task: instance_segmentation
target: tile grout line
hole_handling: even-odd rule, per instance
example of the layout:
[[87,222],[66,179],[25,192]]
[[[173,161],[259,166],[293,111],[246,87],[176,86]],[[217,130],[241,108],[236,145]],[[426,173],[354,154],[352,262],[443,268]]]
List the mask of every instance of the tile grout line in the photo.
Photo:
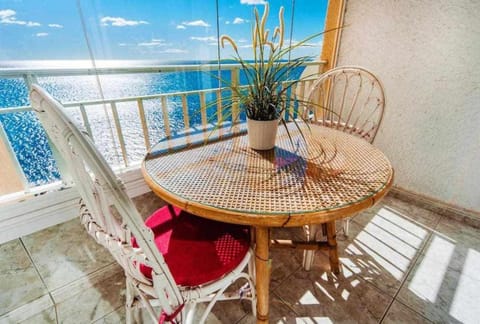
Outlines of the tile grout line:
[[[392,300],[384,312],[379,322],[379,323],[383,323],[384,320],[394,302],[397,300],[398,295],[403,287],[408,278],[413,270],[415,265],[426,248],[427,247],[427,243],[432,237],[441,219],[445,217],[445,216],[437,214],[439,217],[435,224],[430,228],[431,230],[424,244],[415,257],[410,268],[406,273],[401,283]],[[412,309],[406,305],[405,306],[412,311],[417,314],[424,318],[426,317]]]
[[[282,300],[282,303],[286,304],[290,309],[296,313],[278,294],[276,294],[276,289],[277,291],[280,287],[282,285],[291,277],[296,273],[300,271],[304,271],[303,268],[303,266],[299,266],[296,270],[292,271],[293,272],[289,275],[285,277],[285,279],[280,282],[275,288],[271,290],[272,295],[273,294],[275,293],[277,297],[281,300]],[[314,259],[315,257],[315,256],[316,252],[314,255]]]
[[[300,316],[290,305],[290,304],[285,301],[282,297],[277,294],[276,295],[276,290],[280,288],[280,286],[284,283],[297,272],[302,271],[303,267],[302,266],[298,266],[296,270],[292,271],[292,273],[290,275],[286,276],[284,280],[281,281],[275,288],[270,291],[269,292],[269,302],[270,304],[271,296],[271,295],[275,294],[275,295],[281,302],[284,305],[294,313],[295,315]],[[269,314],[271,310],[269,306]]]
[[32,257],[31,254],[25,245],[22,238],[18,238],[23,248],[31,262],[38,276],[46,289],[53,306],[55,313],[55,322],[58,323],[59,321],[57,309],[57,306],[49,289],[37,266]]
[[241,318],[234,322],[236,323],[233,324],[239,324],[242,320],[248,316],[248,314],[244,314]]
[[275,288],[269,288],[269,291],[273,293],[274,292],[284,283],[297,272],[303,268],[304,267],[300,266],[298,268],[293,271],[282,280],[282,281],[277,284]]
[[[395,293],[391,301],[379,321],[379,324],[383,322],[391,307],[396,300],[403,305],[413,312],[424,318],[428,320],[426,317],[397,300],[397,297],[400,291],[414,267],[415,263],[416,263],[426,247],[428,242],[431,238],[433,233],[435,233],[437,227],[441,220],[449,217],[443,215],[419,205],[409,201],[405,201],[395,196],[391,196],[391,197],[413,205],[417,207],[435,214],[439,216],[436,222],[430,227],[422,224],[412,218],[411,219],[423,228],[427,228],[431,230],[424,244],[417,254],[413,260],[411,268],[407,271],[403,280],[402,280],[398,289]],[[354,219],[362,213],[359,213],[351,217],[351,221],[359,225],[363,225]],[[366,282],[369,284],[383,292],[383,290],[372,283]]]
[[110,263],[102,267],[85,274],[73,280],[51,290],[54,292],[65,288],[66,287],[67,287],[73,283],[83,280],[88,279],[90,279],[91,276],[103,271],[107,268],[115,264],[118,264],[115,260]]
[[123,306],[120,306],[110,312],[106,314],[102,317],[95,320],[90,323],[92,324],[99,323],[99,321],[104,319],[108,316],[116,312],[122,308],[126,306],[125,305],[121,305]]
[[[302,269],[301,265],[298,268],[293,271],[292,272],[292,273],[285,277],[285,279],[280,282],[275,288],[270,290],[270,287],[269,290],[269,294],[270,298],[269,299],[269,304],[271,300],[271,295],[275,294],[276,296],[281,302],[284,305],[289,309],[295,314],[298,316],[300,316],[286,301],[277,294],[275,292],[283,283],[287,281],[287,279],[294,275],[294,274]],[[248,316],[248,314],[243,315],[238,321],[234,322],[237,324],[241,322],[242,320]],[[269,314],[271,310],[269,306]]]
[[[56,317],[56,323],[60,323],[60,319],[59,321],[57,306],[63,301],[55,302],[55,298],[53,297],[53,293],[65,288],[72,284],[72,283],[87,279],[90,279],[91,276],[99,273],[103,271],[107,268],[117,263],[118,262],[114,261],[110,263],[103,267],[93,271],[78,278],[59,287],[50,290],[44,281],[30,255],[28,251],[27,253],[31,259],[33,264],[41,279],[41,280],[45,285],[48,291],[49,296],[53,303]],[[109,314],[113,312],[113,311],[109,313]]]
[[302,315],[296,312],[293,307],[280,296],[277,294],[273,292],[271,293],[274,294],[275,294],[277,298],[281,301],[281,303],[294,313],[297,316],[302,316]]
[[427,318],[423,315],[417,311],[413,309],[407,305],[403,302],[399,300],[396,300],[398,303],[405,307],[410,311],[413,313],[417,314],[420,317],[426,321],[428,321],[430,323],[434,323],[433,321]]
[[[272,294],[275,294],[278,299],[289,309],[295,314],[300,317],[300,315],[296,313],[292,307],[286,302],[277,294],[275,292],[278,288],[297,272],[301,270],[303,266],[298,266],[297,268],[288,275],[280,282],[278,283],[276,287],[272,289],[273,288],[269,287],[269,296],[271,297]],[[234,323],[236,324],[240,323],[242,320],[248,316],[248,313],[247,313]],[[269,297],[269,304],[271,300]],[[269,306],[269,313],[270,311],[271,310]],[[273,258],[271,258],[272,260],[273,262]]]

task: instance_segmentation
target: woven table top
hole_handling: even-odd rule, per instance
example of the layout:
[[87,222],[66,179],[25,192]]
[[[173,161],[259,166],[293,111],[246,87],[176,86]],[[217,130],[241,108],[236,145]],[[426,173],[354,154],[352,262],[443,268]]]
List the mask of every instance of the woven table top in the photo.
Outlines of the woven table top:
[[[283,127],[279,126],[275,149],[267,151],[256,151],[249,148],[246,135],[236,137],[179,151],[157,153],[146,157],[142,170],[147,181],[154,191],[167,201],[191,211],[207,217],[220,212],[226,215],[237,215],[251,218],[260,215],[272,220],[272,226],[297,226],[302,223],[312,223],[326,221],[321,219],[322,215],[331,219],[345,217],[370,206],[387,192],[393,180],[393,169],[385,155],[375,147],[363,140],[339,131],[315,125],[310,125],[310,130],[303,125],[304,139],[294,124],[289,124],[291,140]],[[153,148],[152,152],[166,145],[165,141]],[[245,219],[241,219],[238,223],[246,223]]]

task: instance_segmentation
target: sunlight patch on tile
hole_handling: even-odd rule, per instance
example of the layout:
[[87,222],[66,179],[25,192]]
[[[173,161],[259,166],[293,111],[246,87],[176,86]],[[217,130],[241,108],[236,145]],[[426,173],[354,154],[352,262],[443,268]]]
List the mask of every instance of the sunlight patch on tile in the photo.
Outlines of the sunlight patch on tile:
[[350,283],[352,287],[355,287],[360,284],[360,280],[356,279],[352,280],[354,281],[350,281],[352,282]]
[[361,232],[356,238],[354,242],[362,249],[380,266],[385,270],[391,274],[394,278],[398,280],[402,278],[404,272],[407,268],[409,263],[407,260],[390,248],[385,246],[384,244],[373,237],[363,232]]
[[[324,295],[332,301],[335,301],[335,298],[323,287],[322,287],[320,283],[316,282],[315,284],[318,289],[322,291]],[[335,284],[335,288],[337,287]]]
[[343,289],[341,293],[341,295],[343,299],[344,300],[346,301],[350,295],[350,292],[345,289]]
[[[455,248],[455,244],[445,238],[435,235],[427,248],[425,255],[416,271],[415,271],[414,276],[408,287],[413,292],[418,296],[431,302],[435,303],[438,294],[446,273],[450,259],[451,259]],[[441,263],[437,256],[436,250],[441,250],[444,257]]]
[[467,254],[465,262],[462,269],[462,275],[470,276],[471,277],[476,280],[480,281],[480,252],[474,249],[470,248],[469,247]]
[[480,267],[480,252],[469,248],[467,255],[455,292],[450,308],[449,313],[450,315],[461,322],[467,323],[472,322],[476,322],[480,317],[480,308],[478,304],[480,300],[480,277],[478,274],[478,270]]
[[362,272],[361,268],[354,263],[351,259],[343,257],[339,258],[339,259],[342,265],[344,266],[343,269],[347,269],[355,274],[358,274]]
[[348,254],[359,256],[363,255],[363,252],[354,245],[352,244],[350,244],[347,248],[346,250]]
[[[304,305],[319,305],[320,303],[316,297],[315,297],[311,291],[308,291],[303,294],[303,295],[299,300],[299,304]],[[331,295],[330,298],[332,298]]]
[[412,235],[416,236],[419,238],[424,239],[427,234],[427,230],[418,222],[396,209],[386,206],[379,210],[378,215],[390,221],[396,225]]
[[417,250],[406,244],[394,236],[373,224],[369,223],[355,239],[377,251],[382,252],[381,255],[387,260],[391,261],[396,260],[400,269],[404,269],[410,264],[410,260],[415,256]]
[[385,270],[397,280],[401,280],[428,235],[428,231],[417,223],[394,209],[387,207],[382,207],[362,229],[354,239],[352,243],[347,246],[346,251],[349,255],[356,256],[367,255],[373,260],[361,260],[351,261],[342,258],[342,262],[354,272],[357,273],[361,272],[361,268],[368,269],[369,273],[374,274],[380,274]]
[[375,216],[370,223],[372,223],[383,229],[405,243],[414,248],[418,249],[422,244],[429,232],[409,218],[403,216],[399,213],[392,209],[381,208],[376,216]]
[[334,322],[328,317],[298,317],[300,318],[296,318],[296,323],[299,324],[331,324]]

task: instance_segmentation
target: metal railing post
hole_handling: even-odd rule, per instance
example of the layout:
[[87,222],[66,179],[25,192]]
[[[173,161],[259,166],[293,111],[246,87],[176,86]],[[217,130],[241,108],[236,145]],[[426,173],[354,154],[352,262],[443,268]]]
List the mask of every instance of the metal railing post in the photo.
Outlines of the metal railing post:
[[25,83],[29,92],[31,91],[32,84],[37,84],[38,82],[36,75],[32,74],[24,74],[23,77]]
[[[231,94],[233,103],[232,104],[232,124],[235,125],[239,123],[239,104],[238,100],[239,100],[238,96],[234,93]],[[234,87],[238,86],[239,82],[239,77],[240,69],[238,68],[232,68],[231,71],[231,81],[232,87]]]

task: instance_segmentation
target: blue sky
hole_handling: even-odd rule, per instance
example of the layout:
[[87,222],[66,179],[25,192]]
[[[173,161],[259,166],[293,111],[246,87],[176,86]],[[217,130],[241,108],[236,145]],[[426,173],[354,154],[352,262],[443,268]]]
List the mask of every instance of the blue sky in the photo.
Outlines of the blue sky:
[[[217,25],[215,0],[148,0],[137,1],[115,0],[99,0],[80,1],[80,9],[75,1],[45,0],[0,0],[0,60],[61,59],[89,59],[87,38],[95,59],[205,60],[217,58]],[[251,31],[253,18],[253,10],[255,6],[263,13],[264,0],[219,0],[219,34],[227,34],[237,41],[242,55],[249,58],[251,51]],[[327,0],[295,0],[293,40],[298,41],[312,34],[323,30]],[[270,0],[270,12],[267,28],[273,30],[278,24],[278,12],[281,5],[285,7],[286,36],[290,38],[290,26],[292,11],[292,0]],[[311,42],[311,47],[301,49],[296,55],[318,55],[320,50],[321,37]],[[231,57],[232,50],[228,48],[221,51],[221,58]],[[83,30],[80,12],[82,12],[86,28],[86,34]]]

